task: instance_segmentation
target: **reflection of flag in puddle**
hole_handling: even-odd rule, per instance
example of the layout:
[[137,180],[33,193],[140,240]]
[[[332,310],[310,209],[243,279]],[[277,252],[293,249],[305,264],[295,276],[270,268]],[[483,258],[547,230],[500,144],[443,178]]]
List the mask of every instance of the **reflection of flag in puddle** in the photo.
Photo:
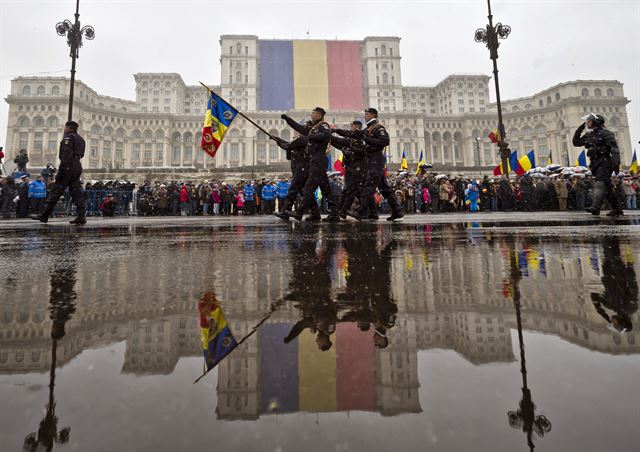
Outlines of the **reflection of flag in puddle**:
[[407,256],[406,267],[407,265],[407,269],[410,273],[413,269],[413,260],[411,255],[409,253]]
[[624,248],[624,263],[628,265],[632,264],[634,263],[634,259],[631,247],[627,244]]
[[272,414],[298,412],[329,412],[353,410],[374,411],[376,407],[375,372],[375,349],[372,339],[372,332],[361,332],[355,323],[338,323],[335,332],[331,337],[334,343],[329,351],[319,352],[315,337],[308,329],[304,331],[292,342],[284,344],[283,339],[290,330],[292,325],[284,323],[269,323],[262,327],[259,334],[260,364],[260,413]]
[[202,342],[202,347],[205,361],[206,369],[211,370],[223,359],[238,345],[231,331],[225,318],[220,305],[212,292],[206,292],[203,296],[198,305],[200,316],[200,330]]

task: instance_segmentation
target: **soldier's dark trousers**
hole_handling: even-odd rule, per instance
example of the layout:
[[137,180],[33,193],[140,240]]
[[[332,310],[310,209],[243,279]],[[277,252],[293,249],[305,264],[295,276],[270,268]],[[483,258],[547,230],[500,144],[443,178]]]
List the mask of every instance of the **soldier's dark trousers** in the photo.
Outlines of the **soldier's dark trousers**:
[[612,167],[610,161],[606,159],[599,159],[592,162],[591,166],[593,175],[595,178],[593,201],[591,207],[595,209],[600,210],[602,204],[605,198],[607,199],[612,210],[622,210],[622,206],[619,201],[611,182]]
[[308,209],[314,209],[317,204],[315,193],[318,187],[329,202],[330,215],[338,216],[338,212],[339,204],[331,189],[329,181],[326,173],[327,163],[327,156],[322,153],[317,153],[309,159],[309,173],[302,192],[301,212],[304,213]]
[[69,187],[69,192],[72,200],[77,208],[77,217],[81,218],[85,218],[85,207],[82,186],[80,179],[82,172],[82,167],[79,161],[67,164],[61,164],[58,172],[56,175],[54,184],[46,201],[44,210],[42,214],[45,217],[50,217],[59,199],[64,193],[65,189]]
[[366,159],[359,159],[350,163],[346,166],[344,179],[345,185],[342,194],[340,212],[344,214],[350,209],[356,197],[361,194],[367,175],[367,168]]
[[381,150],[368,155],[368,175],[362,191],[359,215],[366,218],[369,214],[370,207],[374,199],[374,195],[377,187],[381,194],[387,201],[393,213],[399,213],[401,208],[396,199],[393,190],[388,183],[384,174],[384,156]]

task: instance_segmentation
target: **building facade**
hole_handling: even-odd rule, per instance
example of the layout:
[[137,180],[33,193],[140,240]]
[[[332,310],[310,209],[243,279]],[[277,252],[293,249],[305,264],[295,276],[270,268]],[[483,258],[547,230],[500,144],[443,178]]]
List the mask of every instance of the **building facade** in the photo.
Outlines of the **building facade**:
[[[364,106],[377,107],[390,135],[389,162],[399,164],[403,150],[411,163],[417,163],[421,150],[435,168],[445,171],[490,169],[499,162],[497,147],[488,140],[489,131],[496,127],[496,105],[489,100],[490,76],[453,74],[433,86],[403,86],[401,70],[400,37],[368,37],[361,41],[264,40],[248,35],[225,35],[220,37],[221,55],[220,62],[221,84],[210,87],[272,134],[289,140],[293,133],[279,117],[285,111],[294,118],[304,118],[316,104],[326,107],[328,121],[343,126],[360,117]],[[269,167],[286,163],[285,154],[265,135],[241,117],[235,120],[215,158],[211,159],[200,150],[201,132],[208,92],[200,85],[187,85],[178,73],[140,73],[135,75],[135,101],[115,98],[99,94],[81,81],[76,82],[75,114],[87,143],[85,167],[89,169],[131,170],[187,168],[197,170],[214,168]],[[539,162],[546,162],[549,156],[558,164],[573,164],[580,150],[570,144],[573,132],[586,112],[594,111],[605,115],[608,127],[617,135],[624,166],[630,163],[632,151],[623,83],[613,80],[577,80],[558,84],[528,97],[503,101],[503,111],[508,143],[522,155],[534,149]],[[9,103],[6,150],[10,161],[20,148],[27,148],[32,166],[39,167],[55,160],[67,111],[69,80],[63,77],[18,77],[12,81],[11,92],[5,100]]]

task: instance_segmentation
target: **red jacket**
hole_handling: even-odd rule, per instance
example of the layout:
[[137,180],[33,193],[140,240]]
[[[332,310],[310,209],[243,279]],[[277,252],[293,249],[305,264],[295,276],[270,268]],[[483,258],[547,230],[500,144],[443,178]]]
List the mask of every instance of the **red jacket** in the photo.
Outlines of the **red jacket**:
[[180,193],[179,202],[187,202],[189,201],[189,197],[188,192],[185,186],[182,186]]

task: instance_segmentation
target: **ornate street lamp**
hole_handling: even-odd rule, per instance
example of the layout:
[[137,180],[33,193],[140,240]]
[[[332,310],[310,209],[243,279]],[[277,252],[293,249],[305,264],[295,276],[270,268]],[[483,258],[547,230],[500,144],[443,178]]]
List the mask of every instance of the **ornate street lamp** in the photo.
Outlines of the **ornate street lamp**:
[[507,171],[510,154],[510,150],[506,141],[506,133],[504,127],[502,116],[502,110],[497,66],[499,39],[506,39],[509,35],[511,31],[511,27],[498,23],[494,26],[493,24],[490,0],[487,0],[488,6],[488,15],[489,23],[486,27],[476,30],[474,38],[476,42],[484,43],[490,51],[490,58],[493,63],[493,70],[496,94],[498,117],[498,128],[500,135],[499,146],[502,164],[505,174],[508,179],[510,173]]
[[548,418],[543,415],[535,416],[535,404],[533,403],[531,391],[528,387],[527,374],[522,326],[520,297],[519,282],[521,278],[521,274],[516,261],[516,252],[515,248],[511,253],[510,260],[511,273],[510,277],[513,293],[513,299],[516,315],[520,355],[522,382],[522,398],[516,411],[510,411],[507,413],[509,425],[515,429],[522,429],[525,433],[527,437],[527,443],[531,452],[535,447],[533,440],[533,431],[540,437],[551,431],[552,425]]
[[67,37],[67,43],[70,48],[70,56],[72,60],[69,98],[68,121],[72,121],[72,116],[74,89],[76,59],[79,58],[79,48],[83,45],[82,38],[89,40],[93,40],[95,36],[95,29],[91,26],[85,26],[81,28],[79,17],[79,0],[76,0],[75,22],[72,24],[69,20],[65,20],[56,24],[56,31],[58,35]]

